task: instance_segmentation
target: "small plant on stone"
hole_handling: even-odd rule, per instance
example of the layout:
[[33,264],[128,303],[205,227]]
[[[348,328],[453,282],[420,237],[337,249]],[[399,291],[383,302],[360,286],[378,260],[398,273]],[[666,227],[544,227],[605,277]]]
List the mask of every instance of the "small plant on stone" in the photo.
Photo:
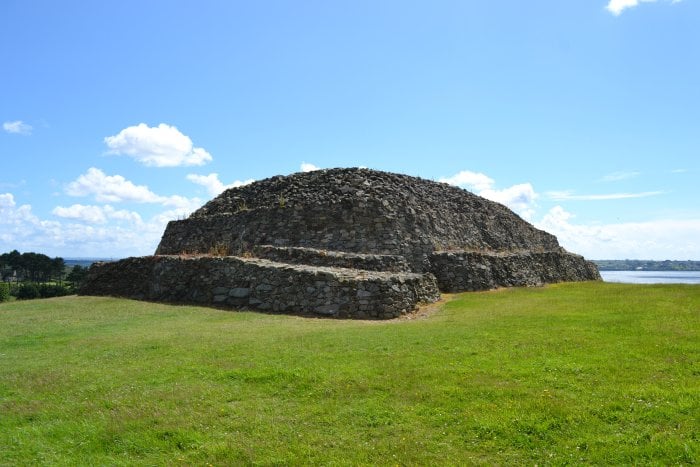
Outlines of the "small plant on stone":
[[278,201],[279,205],[280,208],[284,208],[286,205],[286,199],[281,193],[278,197]]
[[209,250],[209,255],[212,256],[217,256],[221,257],[225,256],[229,256],[230,253],[228,245],[227,245],[223,243],[217,243],[216,245],[212,246]]
[[246,211],[250,210],[249,209],[245,200],[240,200],[238,203],[238,208],[237,212]]

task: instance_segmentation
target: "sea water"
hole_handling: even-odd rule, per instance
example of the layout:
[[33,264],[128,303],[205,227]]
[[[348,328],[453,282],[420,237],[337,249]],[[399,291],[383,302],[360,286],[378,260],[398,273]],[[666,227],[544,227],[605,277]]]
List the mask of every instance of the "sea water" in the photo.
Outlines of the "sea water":
[[700,271],[636,271],[601,271],[601,276],[605,282],[631,283],[648,284],[672,283],[695,284],[700,284]]

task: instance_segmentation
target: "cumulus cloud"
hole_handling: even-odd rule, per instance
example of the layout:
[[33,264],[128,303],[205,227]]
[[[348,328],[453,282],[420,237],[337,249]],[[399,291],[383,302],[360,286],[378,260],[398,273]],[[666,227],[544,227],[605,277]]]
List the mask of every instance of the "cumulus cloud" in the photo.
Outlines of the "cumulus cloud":
[[183,196],[177,195],[166,196],[160,197],[160,203],[164,206],[173,208],[177,210],[182,213],[189,213],[202,206],[203,202],[200,198],[188,198]]
[[156,203],[163,202],[164,198],[157,195],[151,191],[145,185],[136,185],[129,181],[120,175],[106,175],[102,170],[92,167],[86,173],[81,175],[74,181],[69,183],[66,188],[66,193],[72,196],[85,196],[94,195],[97,202],[119,202]]
[[[92,196],[97,203],[112,203],[127,202],[143,204],[158,204],[172,209],[175,214],[173,218],[189,214],[203,204],[202,200],[196,197],[190,198],[178,195],[163,196],[152,192],[146,185],[136,185],[120,175],[107,175],[101,170],[93,167],[66,186],[65,191],[69,196],[84,197]],[[98,216],[92,208],[87,209],[74,206],[73,211],[65,211],[66,207],[59,210],[56,215],[67,217],[69,212],[77,212],[82,209],[82,219],[87,219],[91,209],[94,215]],[[123,219],[134,218],[126,211],[116,211],[110,212],[104,211],[108,219],[117,219],[120,215]]]
[[56,215],[56,216],[69,219],[75,219],[91,223],[104,223],[108,219],[100,206],[88,206],[77,204],[75,204],[69,207],[63,207],[59,206],[53,209],[52,214]]
[[51,213],[62,218],[77,220],[89,223],[100,224],[106,223],[109,220],[114,220],[127,222],[136,224],[142,222],[141,216],[136,212],[124,210],[118,210],[109,205],[101,206],[74,204],[68,207],[57,206]]
[[20,120],[14,121],[3,122],[3,128],[7,133],[25,135],[30,135],[33,129],[31,125],[27,124]]
[[10,193],[6,193],[4,194],[0,194],[0,209],[7,208],[13,208],[16,204],[14,200],[14,196]]
[[628,199],[641,198],[660,195],[665,193],[662,191],[653,191],[634,193],[618,193],[600,194],[578,195],[571,191],[551,191],[546,193],[547,197],[555,201],[575,200],[576,201],[596,201],[613,200]]
[[[618,16],[626,9],[638,6],[641,3],[652,3],[658,0],[609,0],[606,9],[611,13],[616,16]],[[678,3],[682,0],[670,0],[672,4]]]
[[82,205],[75,205],[67,207],[56,207],[53,212],[60,220],[43,220],[34,214],[30,205],[18,205],[12,193],[0,194],[0,251],[8,251],[15,249],[22,251],[39,251],[51,256],[118,257],[153,254],[167,223],[171,220],[184,217],[197,207],[183,202],[186,198],[181,197],[180,206],[170,208],[144,221],[137,212],[116,209],[109,205],[98,206]]
[[300,166],[300,170],[303,172],[309,172],[319,170],[321,169],[312,163],[302,162]]
[[109,154],[125,155],[133,158],[146,166],[161,167],[190,166],[200,166],[212,160],[212,156],[205,150],[199,147],[194,147],[191,139],[182,133],[175,127],[162,123],[156,127],[148,127],[144,122],[138,125],[128,127],[122,130],[117,135],[105,137],[104,142],[110,148]]
[[12,193],[0,194],[0,247],[5,244],[4,250],[13,249],[17,249],[23,244],[27,242],[31,242],[35,236],[35,232],[39,231],[48,239],[56,237],[53,234],[58,224],[54,222],[41,220],[32,213],[32,209],[30,205],[22,205],[18,206]]
[[664,219],[641,222],[589,225],[575,223],[575,216],[560,206],[554,206],[536,226],[557,236],[560,243],[568,250],[581,254],[590,259],[619,259],[686,260],[700,257],[700,219]]
[[228,188],[234,188],[250,184],[255,180],[249,179],[242,181],[237,180],[230,184],[226,185],[221,182],[217,173],[211,173],[208,175],[188,174],[186,178],[190,181],[201,186],[205,187],[209,195],[213,197],[218,195]]
[[30,205],[22,205],[18,207],[16,202],[12,193],[0,194],[0,224],[7,226],[13,225],[18,226],[27,223],[32,224],[40,222],[37,217],[32,214]]
[[443,178],[439,179],[440,182],[461,187],[464,188],[471,189],[478,192],[484,190],[491,189],[495,182],[493,179],[482,173],[467,171],[460,171],[460,172],[450,177]]
[[452,176],[439,179],[440,182],[446,183],[468,189],[485,198],[498,202],[507,206],[514,211],[526,218],[531,218],[534,213],[535,201],[538,196],[530,183],[519,184],[500,190],[494,188],[495,181],[483,173],[467,171],[462,171]]
[[534,215],[534,205],[537,195],[533,187],[530,183],[517,184],[502,190],[486,189],[479,192],[479,195],[491,200],[498,202],[507,206],[514,211],[529,219]]

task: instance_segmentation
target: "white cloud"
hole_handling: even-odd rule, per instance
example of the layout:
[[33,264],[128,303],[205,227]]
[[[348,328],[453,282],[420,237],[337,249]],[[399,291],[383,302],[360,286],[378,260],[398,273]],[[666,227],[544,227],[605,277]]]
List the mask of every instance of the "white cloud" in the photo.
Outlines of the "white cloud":
[[16,204],[14,200],[14,196],[10,193],[6,193],[4,194],[0,194],[0,209],[9,208],[13,208]]
[[94,195],[97,202],[122,202],[127,201],[141,203],[156,203],[163,202],[164,198],[157,195],[151,191],[145,185],[137,186],[120,175],[109,176],[99,169],[92,167],[86,173],[81,175],[74,181],[68,184],[66,190],[67,194],[74,196],[85,196]]
[[700,258],[700,219],[666,219],[638,222],[592,225],[577,224],[573,222],[574,215],[566,211],[559,205],[550,210],[536,226],[557,236],[558,240],[567,250],[581,254],[590,259],[621,259],[684,260]]
[[208,175],[188,174],[186,178],[194,183],[202,186],[206,188],[208,193],[213,197],[218,195],[228,188],[234,188],[250,184],[255,180],[251,179],[241,181],[237,180],[230,184],[225,185],[220,181],[217,173],[211,173]]
[[[0,251],[12,249],[20,249],[19,247],[26,242],[34,238],[36,232],[41,232],[42,237],[48,241],[53,237],[52,233],[58,224],[52,221],[43,221],[38,218],[32,213],[32,209],[30,205],[23,205],[17,206],[13,194],[9,193],[0,195]],[[5,248],[2,248],[4,242]]]
[[168,221],[185,217],[198,206],[181,206],[159,213],[145,222],[138,213],[125,210],[118,210],[108,205],[100,206],[75,205],[68,207],[58,207],[54,209],[54,214],[61,218],[57,221],[43,220],[34,215],[30,205],[17,205],[13,193],[0,194],[0,252],[15,249],[22,251],[38,251],[52,256],[73,257],[109,257],[116,258],[129,256],[153,254]]
[[461,171],[451,177],[438,179],[440,182],[461,187],[464,188],[471,189],[478,192],[479,191],[491,189],[495,181],[486,175],[482,173],[467,171]]
[[15,121],[9,121],[3,123],[3,128],[7,133],[16,134],[26,135],[30,135],[33,129],[31,125],[27,124],[20,120]]
[[313,171],[320,170],[320,168],[313,164],[305,162],[302,162],[300,166],[300,170],[303,172],[309,172]]
[[39,221],[31,212],[31,206],[27,205],[21,205],[18,208],[12,193],[6,193],[1,195],[0,196],[0,224],[7,226],[12,225],[18,226],[27,223],[38,223]]
[[606,8],[610,12],[616,16],[621,14],[624,9],[637,6],[639,2],[638,0],[610,0]]
[[105,137],[104,141],[110,149],[109,154],[126,155],[147,166],[162,167],[189,166],[197,166],[202,165],[212,160],[212,156],[202,148],[194,147],[191,139],[182,133],[175,127],[162,123],[156,127],[148,127],[145,123],[123,129],[118,135]]
[[537,195],[534,190],[533,186],[528,182],[523,184],[518,184],[502,190],[486,189],[477,194],[491,200],[498,202],[507,206],[514,211],[520,214],[525,218],[530,219],[534,214],[534,206]]
[[115,209],[108,205],[107,205],[103,207],[103,209],[109,219],[117,220],[118,221],[122,221],[133,224],[138,224],[142,223],[142,219],[140,215],[133,211],[123,210],[119,210]]
[[189,198],[178,195],[173,195],[165,197],[160,197],[160,203],[164,206],[171,207],[179,211],[186,212],[191,212],[198,208],[202,206],[203,202],[202,200],[196,197],[194,198]]
[[546,193],[547,197],[555,201],[575,200],[576,201],[597,201],[610,200],[629,199],[649,197],[664,194],[664,191],[654,191],[635,193],[617,193],[603,194],[581,195],[577,195],[570,191],[551,191]]
[[100,206],[89,206],[79,204],[75,204],[69,207],[64,207],[58,206],[52,210],[52,214],[62,218],[72,219],[84,221],[90,223],[104,223],[108,219]]
[[535,200],[538,196],[530,183],[519,184],[500,190],[494,189],[495,180],[482,173],[467,171],[462,171],[452,176],[439,179],[439,181],[471,190],[480,196],[498,202],[507,206],[514,211],[526,218],[531,218],[534,213]]
[[[203,201],[197,197],[189,198],[178,195],[163,196],[155,194],[147,186],[134,184],[120,175],[107,175],[99,169],[93,167],[66,186],[66,193],[71,196],[82,197],[93,196],[97,203],[108,203],[129,202],[143,204],[159,204],[172,209],[180,215],[194,211],[202,205]],[[115,211],[110,213],[112,220],[117,218],[113,216],[129,217],[128,211]],[[68,212],[59,210],[62,214]]]
[[74,204],[69,207],[56,206],[51,213],[62,218],[77,220],[89,223],[103,224],[110,220],[114,220],[127,222],[137,224],[142,222],[141,216],[136,212],[124,210],[117,210],[109,205],[101,206]]
[[640,175],[640,172],[636,171],[629,171],[627,172],[616,172],[608,174],[602,177],[599,181],[606,182],[613,182],[625,180],[629,179],[634,178]]
[[[609,12],[616,16],[618,16],[626,9],[638,6],[641,3],[652,3],[658,0],[610,0],[606,7]],[[682,0],[671,0],[670,3],[673,4],[678,3]]]

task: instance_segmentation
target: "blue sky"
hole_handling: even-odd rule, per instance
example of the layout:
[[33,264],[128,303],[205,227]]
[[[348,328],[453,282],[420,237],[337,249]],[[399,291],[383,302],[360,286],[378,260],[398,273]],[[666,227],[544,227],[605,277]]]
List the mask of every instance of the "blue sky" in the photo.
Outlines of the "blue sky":
[[0,5],[0,250],[36,251],[66,257],[120,257],[153,253],[168,220],[184,217],[229,185],[316,168],[363,166],[449,182],[505,204],[536,225],[555,234],[566,248],[590,258],[700,259],[700,1],[605,0],[472,2],[468,1],[208,1],[1,1]]

